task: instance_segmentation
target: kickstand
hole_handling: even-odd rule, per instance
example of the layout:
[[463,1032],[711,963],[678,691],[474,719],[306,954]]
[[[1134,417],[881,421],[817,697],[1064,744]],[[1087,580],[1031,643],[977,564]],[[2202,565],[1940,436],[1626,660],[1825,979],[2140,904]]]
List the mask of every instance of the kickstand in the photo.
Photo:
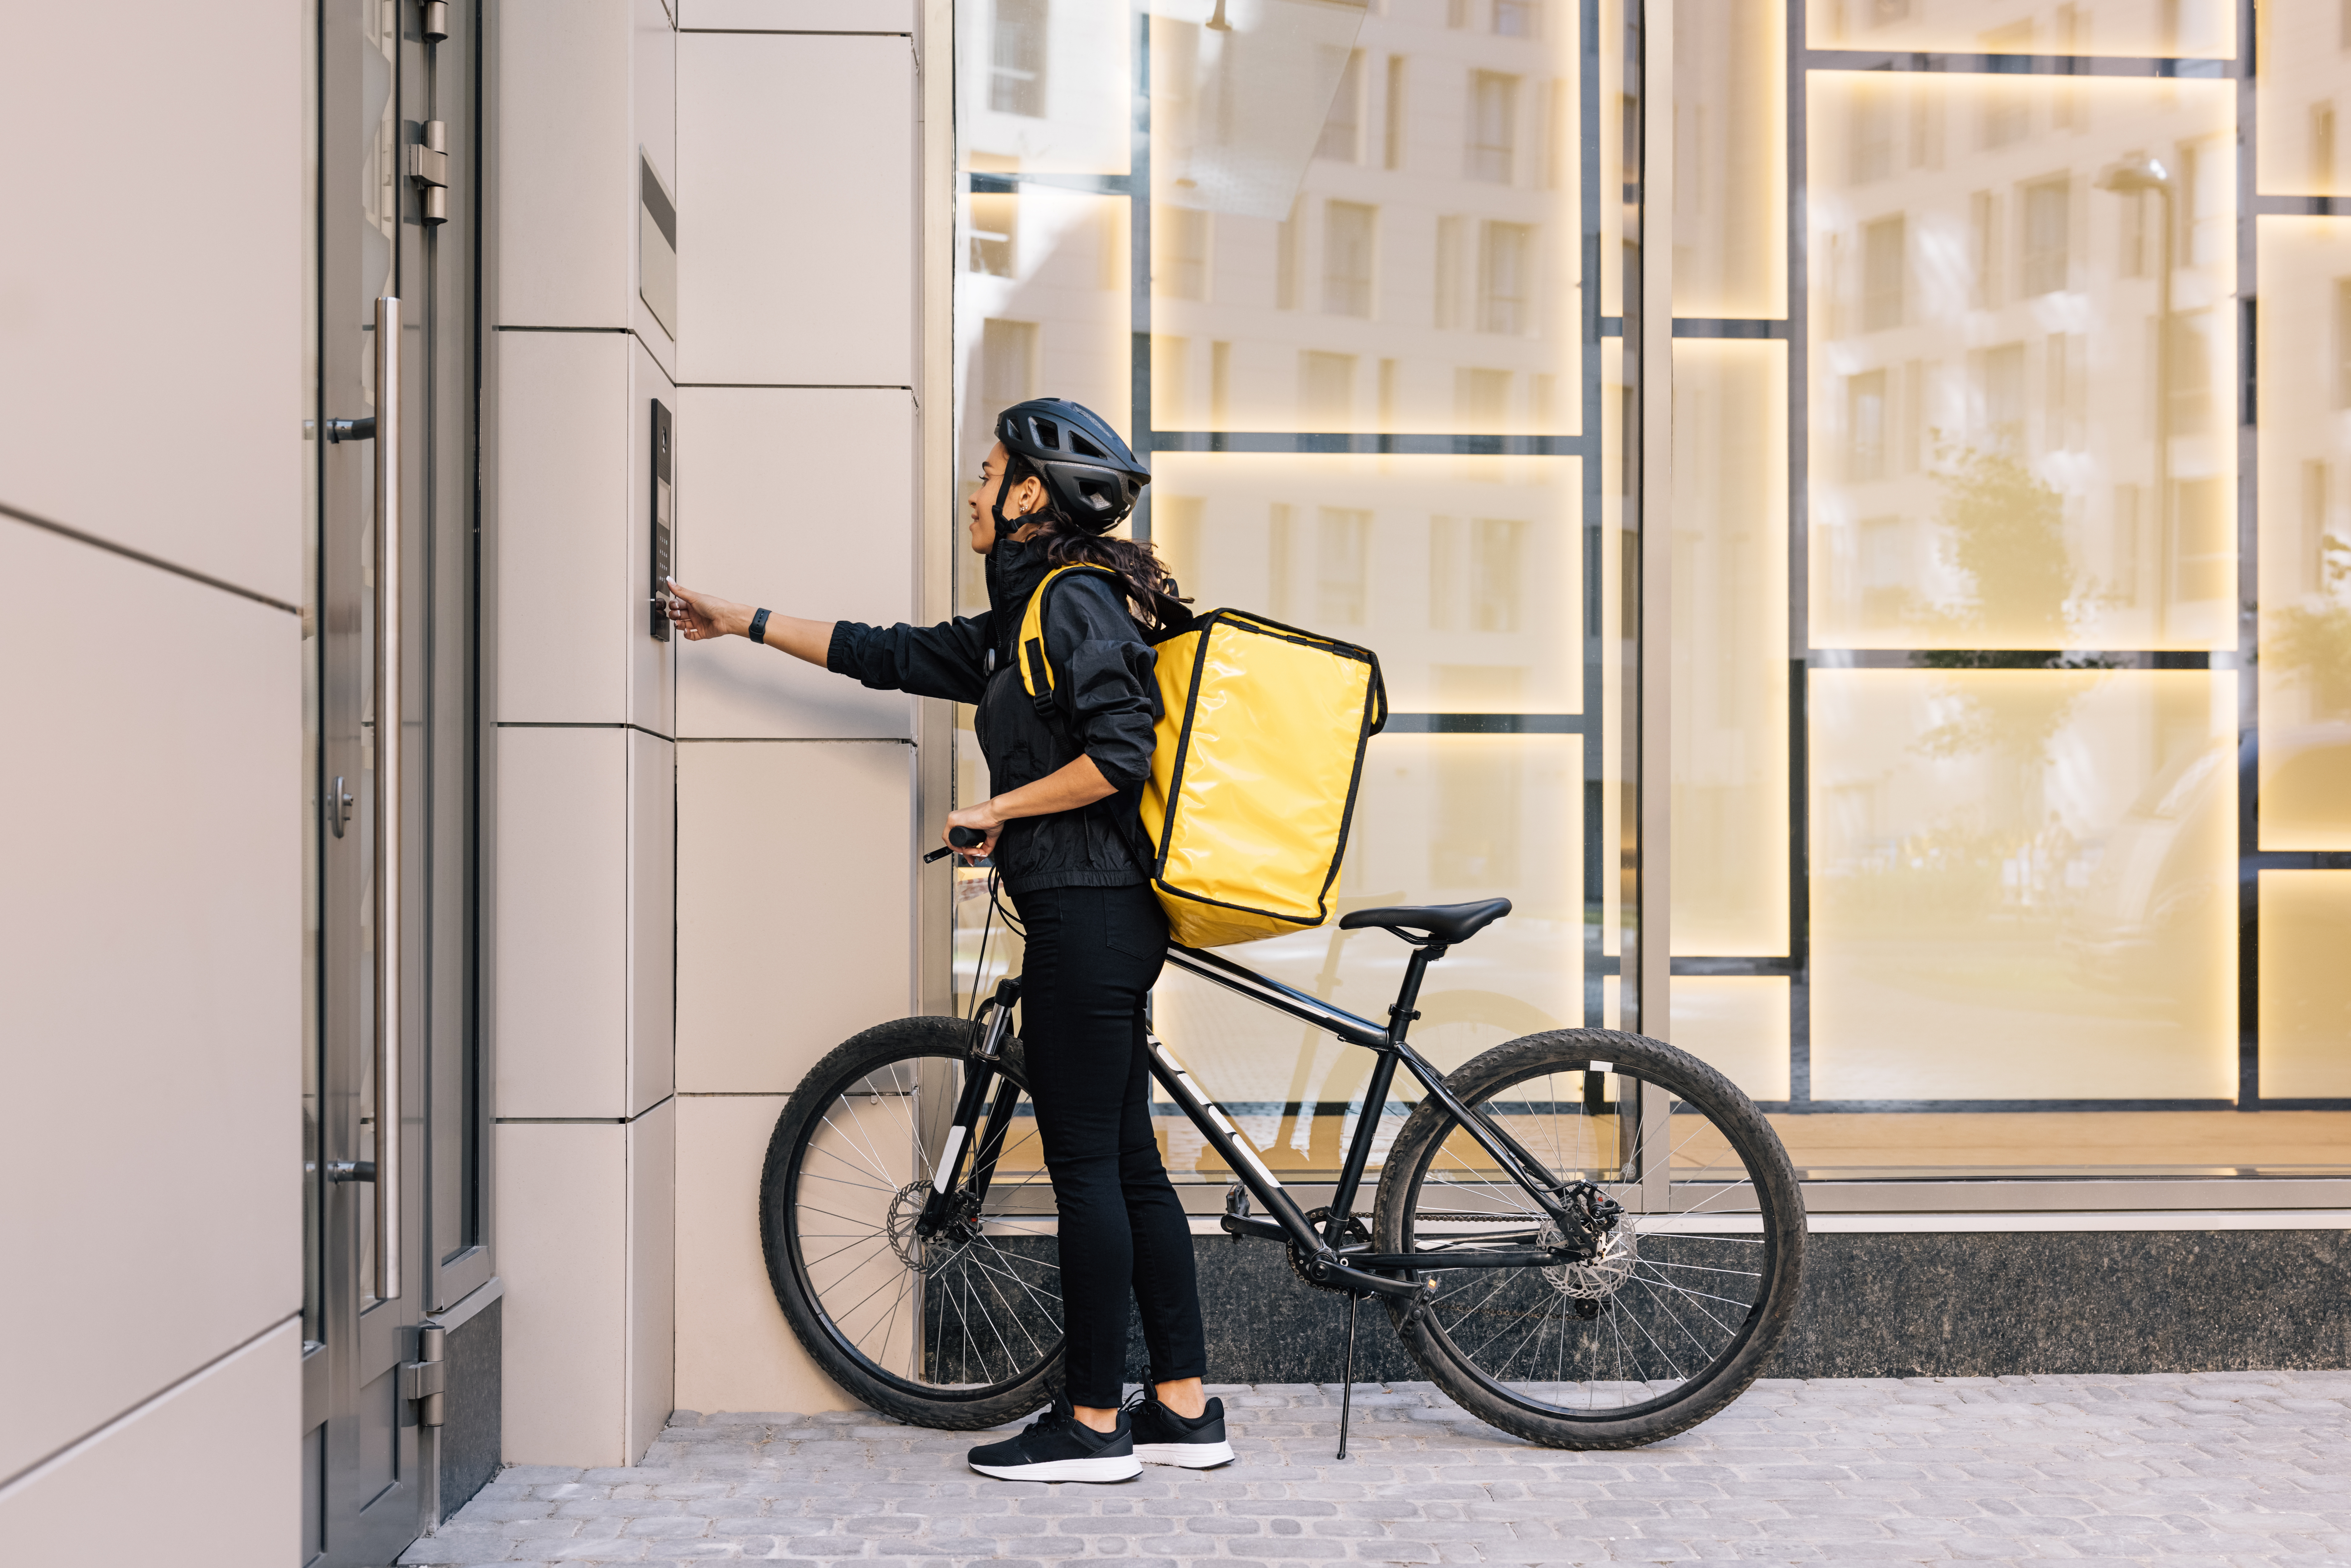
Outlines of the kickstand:
[[1343,1387],[1342,1416],[1336,1458],[1343,1460],[1347,1458],[1347,1438],[1352,1400],[1353,1364],[1355,1347],[1356,1322],[1361,1297],[1351,1292],[1349,1296],[1349,1323]]

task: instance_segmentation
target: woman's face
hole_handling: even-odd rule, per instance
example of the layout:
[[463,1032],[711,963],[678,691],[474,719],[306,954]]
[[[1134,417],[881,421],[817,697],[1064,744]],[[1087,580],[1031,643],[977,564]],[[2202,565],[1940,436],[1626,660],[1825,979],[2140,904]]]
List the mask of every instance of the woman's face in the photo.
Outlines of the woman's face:
[[[982,465],[979,484],[968,499],[970,546],[975,553],[987,555],[996,538],[992,507],[1004,482],[1008,454],[1000,442],[992,445]],[[1033,476],[1021,481],[1005,499],[1004,511],[1008,523],[1035,509],[1042,498],[1042,486]],[[1026,538],[1030,529],[1021,528],[1011,537]]]

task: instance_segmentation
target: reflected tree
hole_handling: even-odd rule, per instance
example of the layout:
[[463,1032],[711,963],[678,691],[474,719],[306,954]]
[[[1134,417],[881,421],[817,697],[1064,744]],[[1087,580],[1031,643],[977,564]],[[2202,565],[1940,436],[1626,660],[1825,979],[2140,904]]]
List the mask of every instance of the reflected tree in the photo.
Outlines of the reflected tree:
[[2329,534],[2321,541],[2322,602],[2294,606],[2273,612],[2265,652],[2272,665],[2303,685],[2314,718],[2351,717],[2351,606],[2341,602],[2340,592],[2351,580],[2351,542]]

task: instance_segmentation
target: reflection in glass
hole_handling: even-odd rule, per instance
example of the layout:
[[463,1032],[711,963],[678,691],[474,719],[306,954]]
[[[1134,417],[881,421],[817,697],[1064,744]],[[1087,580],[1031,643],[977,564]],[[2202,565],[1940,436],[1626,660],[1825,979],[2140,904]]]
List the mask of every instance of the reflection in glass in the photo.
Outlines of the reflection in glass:
[[1775,956],[1789,951],[1787,518],[1787,363],[1785,344],[1769,341],[1679,340],[1674,344],[1673,699],[1671,706],[1673,943],[1677,953],[1709,956]]
[[[1423,1053],[1447,1069],[1516,1036],[1576,1022],[1581,1017],[1580,820],[1555,804],[1574,796],[1583,764],[1576,736],[1395,735],[1374,737],[1334,907],[1338,912],[1385,904],[1510,896],[1515,912],[1432,967],[1411,1038]],[[1334,1176],[1371,1067],[1371,1053],[1173,971],[1155,989],[1155,1026],[1207,1091],[1222,1101],[1276,1171],[1327,1180]],[[1234,959],[1368,1018],[1384,1017],[1410,950],[1383,931],[1343,932],[1335,926],[1224,949]],[[1193,1129],[1165,1106],[1156,1121],[1176,1180],[1223,1181],[1227,1172]],[[1382,1154],[1397,1124],[1384,1126],[1374,1153]],[[1398,1098],[1416,1095],[1417,1086],[1399,1078]]]
[[2351,949],[2351,879],[2339,872],[2268,871],[2259,876],[2259,1003],[2261,1021],[2261,1089],[2264,1098],[2351,1097],[2351,966],[2343,961]]
[[1717,315],[1720,318],[1773,318],[1787,313],[1787,26],[1779,0],[1674,0],[1674,315]]
[[2351,850],[2351,220],[2265,216],[2258,220],[2262,295],[2258,395],[2260,412],[2260,842],[2262,849]]
[[2337,0],[2266,0],[2258,9],[2260,77],[2257,96],[2258,183],[2264,193],[2351,195],[2351,144],[2345,143],[2351,123],[2351,12]]
[[1379,654],[1392,707],[1402,713],[1575,713],[1581,709],[1580,553],[1575,547],[1580,463],[1571,458],[1159,453],[1153,482],[1154,541],[1198,609],[1231,605],[1367,644]]
[[1129,170],[1132,25],[1123,5],[1074,4],[1068,0],[957,0],[956,33],[960,44],[957,137],[968,167],[1033,173],[1123,175]]
[[2224,671],[1814,670],[1810,685],[1812,883],[1813,929],[1813,1094],[1827,1100],[2233,1098],[2236,1092],[2234,675]]
[[[1563,435],[1577,429],[1580,321],[1575,292],[1581,246],[1574,141],[1576,53],[1573,26],[1539,26],[1510,6],[1475,5],[1452,27],[1439,8],[1365,10],[1302,0],[1233,0],[1226,13],[1240,31],[1217,32],[1208,0],[1153,5],[1154,426],[1157,429]],[[1349,36],[1284,46],[1298,55],[1294,76],[1254,102],[1226,84],[1249,56],[1249,16],[1314,12]],[[1184,257],[1158,248],[1163,228],[1183,234]],[[1282,165],[1263,149],[1296,141],[1293,162]],[[1288,123],[1304,105],[1316,116],[1301,131]],[[1162,347],[1186,363],[1163,373]]]
[[1816,72],[1811,76],[1811,642],[1822,647],[2043,650],[2227,648],[2235,644],[2234,449],[2228,378],[2234,361],[2232,87],[2229,82]]
[[1671,1042],[1719,1070],[1752,1098],[1765,1102],[1786,1101],[1790,1092],[1790,981],[1777,977],[1675,977],[1670,988]]
[[2235,5],[2229,0],[2079,0],[2053,5],[2044,0],[1806,0],[1807,41],[1812,47],[1999,54],[2165,56],[2225,60],[2236,53]]

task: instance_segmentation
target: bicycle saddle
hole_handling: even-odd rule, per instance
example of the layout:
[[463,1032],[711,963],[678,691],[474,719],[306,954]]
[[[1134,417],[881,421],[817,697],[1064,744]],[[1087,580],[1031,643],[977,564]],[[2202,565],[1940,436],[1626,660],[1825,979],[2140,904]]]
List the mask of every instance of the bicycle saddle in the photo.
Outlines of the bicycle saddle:
[[1511,912],[1510,900],[1503,898],[1456,904],[1423,906],[1395,906],[1364,909],[1343,915],[1338,923],[1343,929],[1384,928],[1402,936],[1404,928],[1426,933],[1434,942],[1448,945],[1465,941],[1490,923]]

